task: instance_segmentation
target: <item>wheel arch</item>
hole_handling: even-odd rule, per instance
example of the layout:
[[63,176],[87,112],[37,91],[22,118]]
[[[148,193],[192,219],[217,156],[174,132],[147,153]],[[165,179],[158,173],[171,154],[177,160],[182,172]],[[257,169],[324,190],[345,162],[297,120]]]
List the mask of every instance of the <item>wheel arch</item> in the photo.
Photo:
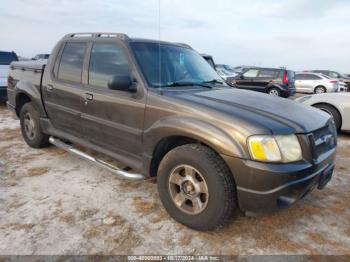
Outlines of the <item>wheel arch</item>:
[[325,89],[325,93],[327,93],[327,88],[323,85],[318,85],[314,87],[313,91],[315,94],[316,89],[321,87]]
[[21,92],[16,95],[16,103],[15,110],[17,117],[20,117],[20,112],[23,106],[27,103],[32,102],[32,98],[26,93],[25,92]]
[[144,166],[151,176],[155,176],[157,172],[158,166],[161,160],[165,155],[168,152],[176,147],[186,144],[195,143],[201,144],[211,149],[219,155],[221,154],[226,155],[243,158],[247,158],[247,153],[238,141],[220,129],[202,121],[191,119],[181,119],[181,126],[178,119],[170,119],[166,121],[161,121],[157,124],[158,126],[146,131],[144,136],[145,146],[145,153],[147,161]]
[[19,81],[16,86],[15,101],[15,106],[16,114],[19,116],[20,111],[24,104],[28,102],[32,102],[35,109],[39,112],[40,116],[46,116],[46,114],[42,101],[41,97],[40,86],[34,85],[31,83],[27,81]]
[[340,109],[339,111],[339,108],[333,104],[325,102],[318,102],[311,105],[311,106],[315,107],[319,106],[324,105],[331,107],[338,112],[338,113],[340,117],[340,129],[341,129],[343,121],[343,117],[341,111]]
[[275,88],[279,90],[281,93],[283,90],[283,88],[278,85],[274,84],[271,84],[267,86],[265,90],[266,94],[267,93],[272,89]]

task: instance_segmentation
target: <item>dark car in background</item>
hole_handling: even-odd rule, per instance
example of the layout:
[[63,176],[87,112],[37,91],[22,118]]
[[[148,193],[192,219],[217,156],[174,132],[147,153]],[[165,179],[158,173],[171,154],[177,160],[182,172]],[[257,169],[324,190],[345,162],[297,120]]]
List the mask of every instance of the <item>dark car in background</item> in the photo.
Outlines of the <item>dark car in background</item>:
[[230,84],[240,89],[245,89],[262,92],[275,96],[288,97],[296,93],[295,84],[295,75],[294,71],[289,70],[281,68],[271,68],[245,67],[243,71],[234,78]]
[[6,101],[7,99],[7,76],[9,68],[10,63],[14,61],[18,61],[18,58],[15,52],[1,51],[0,52],[0,102]]
[[337,79],[346,83],[348,88],[347,90],[350,91],[350,77],[332,70],[311,70],[311,72],[318,73],[320,73],[334,79]]

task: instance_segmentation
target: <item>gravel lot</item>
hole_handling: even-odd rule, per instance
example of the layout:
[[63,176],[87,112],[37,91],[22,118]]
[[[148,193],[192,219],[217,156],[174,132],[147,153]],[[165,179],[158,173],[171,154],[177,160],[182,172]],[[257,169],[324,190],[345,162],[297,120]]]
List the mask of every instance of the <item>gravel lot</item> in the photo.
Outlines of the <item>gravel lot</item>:
[[193,231],[173,221],[164,210],[158,198],[155,181],[135,182],[120,181],[110,173],[92,165],[55,147],[39,150],[29,148],[22,139],[18,122],[2,104],[0,110],[0,254],[167,254],[313,254],[350,254],[350,135],[340,135],[335,174],[329,185],[323,191],[315,191],[291,208],[275,214],[258,218],[238,217],[227,227],[219,231],[206,233]]

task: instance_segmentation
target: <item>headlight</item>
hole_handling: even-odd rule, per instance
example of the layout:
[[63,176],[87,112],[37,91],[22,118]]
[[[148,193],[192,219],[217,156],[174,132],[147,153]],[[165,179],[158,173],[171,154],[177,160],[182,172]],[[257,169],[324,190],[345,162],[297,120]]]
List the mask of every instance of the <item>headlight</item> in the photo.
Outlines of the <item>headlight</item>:
[[270,162],[283,162],[285,163],[297,161],[302,159],[302,152],[299,141],[295,135],[281,135],[273,136],[267,135],[262,136],[252,136],[248,138],[248,146],[252,159],[259,161]]

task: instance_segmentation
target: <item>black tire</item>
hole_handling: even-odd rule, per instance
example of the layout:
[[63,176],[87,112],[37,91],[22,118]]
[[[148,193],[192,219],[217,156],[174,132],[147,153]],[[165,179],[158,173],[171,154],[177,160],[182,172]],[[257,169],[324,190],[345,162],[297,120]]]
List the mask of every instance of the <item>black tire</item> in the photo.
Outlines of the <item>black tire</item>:
[[341,127],[342,120],[341,116],[338,111],[338,110],[333,107],[333,106],[325,104],[316,104],[318,105],[313,106],[327,113],[332,116],[336,126],[336,129],[339,131]]
[[26,143],[31,147],[36,148],[40,148],[47,147],[49,144],[49,136],[43,133],[40,126],[40,119],[38,111],[35,108],[31,102],[24,104],[20,112],[20,119],[21,129],[22,135]]
[[[236,191],[236,186],[232,175],[222,158],[216,152],[205,146],[197,144],[188,144],[176,148],[167,153],[159,165],[157,182],[159,195],[164,207],[170,215],[177,221],[191,228],[204,231],[209,230],[214,230],[224,226],[238,209]],[[208,192],[207,202],[204,209],[199,214],[189,214],[181,210],[175,203],[171,195],[170,183],[169,179],[175,167],[181,165],[188,165],[198,170],[206,183]]]
[[314,93],[316,94],[320,94],[328,92],[326,91],[328,90],[324,87],[322,86],[318,86],[314,89]]
[[279,89],[274,87],[272,88],[270,88],[267,93],[270,95],[281,97],[281,93]]

